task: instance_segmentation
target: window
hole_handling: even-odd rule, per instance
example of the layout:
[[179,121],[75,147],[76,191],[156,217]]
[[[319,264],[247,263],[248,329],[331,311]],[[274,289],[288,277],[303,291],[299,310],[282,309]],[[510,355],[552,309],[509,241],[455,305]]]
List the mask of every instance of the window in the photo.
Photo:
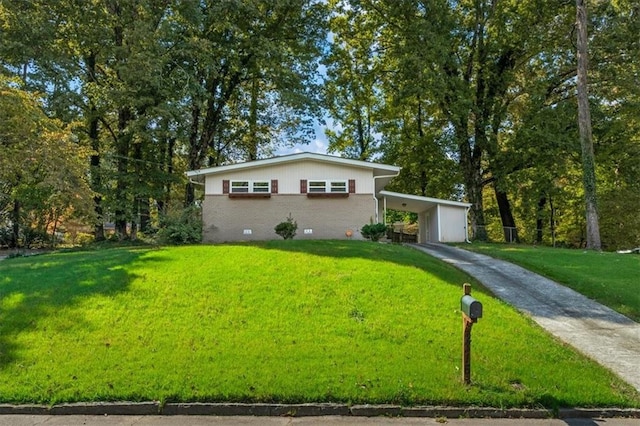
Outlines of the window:
[[347,193],[347,182],[344,180],[308,180],[308,193]]
[[232,194],[249,193],[260,193],[269,194],[271,190],[270,183],[269,181],[230,181],[230,187],[231,185],[230,191]]
[[330,192],[335,193],[345,193],[347,192],[347,188],[346,181],[331,181]]
[[249,192],[250,182],[248,181],[232,181],[231,184],[231,193],[247,193]]
[[270,191],[269,182],[267,181],[259,181],[257,182],[253,182],[252,188],[252,192],[261,193],[269,193]]

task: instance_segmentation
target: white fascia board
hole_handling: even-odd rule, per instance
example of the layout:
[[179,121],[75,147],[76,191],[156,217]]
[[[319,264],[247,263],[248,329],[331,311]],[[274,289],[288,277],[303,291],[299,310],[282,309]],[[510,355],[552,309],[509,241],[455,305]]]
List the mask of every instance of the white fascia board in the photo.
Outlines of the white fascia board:
[[189,178],[206,175],[226,173],[227,172],[251,168],[263,167],[290,162],[305,160],[309,160],[337,164],[341,164],[353,167],[371,169],[375,171],[380,171],[379,174],[392,173],[399,173],[400,167],[383,164],[350,159],[322,154],[310,153],[305,152],[266,159],[240,163],[189,171],[185,173]]
[[461,207],[471,207],[471,203],[460,202],[435,198],[419,196],[408,194],[398,193],[384,190],[379,192],[379,195],[384,196],[402,198],[409,200],[416,201],[421,201],[428,202],[436,204],[452,206]]

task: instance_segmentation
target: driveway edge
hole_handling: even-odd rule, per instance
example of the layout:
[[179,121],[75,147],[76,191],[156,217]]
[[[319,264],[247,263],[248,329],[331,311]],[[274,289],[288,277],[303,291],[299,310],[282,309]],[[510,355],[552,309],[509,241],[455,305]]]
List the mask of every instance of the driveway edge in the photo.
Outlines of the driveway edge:
[[393,417],[458,418],[520,418],[524,419],[579,418],[640,418],[640,409],[604,408],[564,408],[556,411],[543,409],[503,409],[487,407],[463,407],[429,406],[404,407],[396,405],[353,405],[328,403],[324,404],[256,404],[234,403],[167,403],[163,405],[158,402],[103,402],[101,403],[82,403],[60,404],[52,406],[40,405],[22,405],[0,404],[0,415],[168,415],[255,416],[302,417],[314,416]]

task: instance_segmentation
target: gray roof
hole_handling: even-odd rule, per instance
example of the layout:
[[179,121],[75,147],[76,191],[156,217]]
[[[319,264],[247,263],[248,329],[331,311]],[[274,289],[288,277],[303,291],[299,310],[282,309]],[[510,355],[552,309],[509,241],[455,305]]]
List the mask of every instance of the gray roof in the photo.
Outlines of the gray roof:
[[189,178],[196,178],[201,176],[225,173],[231,171],[253,168],[265,167],[284,163],[302,161],[312,161],[344,165],[356,168],[372,169],[374,176],[385,175],[391,174],[396,175],[400,172],[401,168],[397,166],[345,158],[323,154],[304,152],[300,153],[287,155],[252,161],[214,167],[197,170],[187,171],[186,174]]

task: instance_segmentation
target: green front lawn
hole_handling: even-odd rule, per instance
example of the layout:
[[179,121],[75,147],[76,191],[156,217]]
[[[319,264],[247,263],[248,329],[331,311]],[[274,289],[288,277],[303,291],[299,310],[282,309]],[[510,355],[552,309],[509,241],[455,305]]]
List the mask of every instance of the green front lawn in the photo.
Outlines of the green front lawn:
[[59,253],[0,261],[0,402],[45,403],[106,400],[323,402],[479,405],[501,407],[640,406],[638,394],[606,370],[549,337],[534,324],[474,285],[474,295],[484,303],[485,316],[473,329],[472,386],[462,386],[460,377],[461,327],[459,304],[462,283],[469,279],[459,271],[420,252],[400,246],[352,241],[275,241],[270,243],[166,248],[119,248],[96,251]]
[[603,304],[627,316],[635,321],[640,322],[640,256],[633,254],[621,254],[617,253],[555,248],[540,246],[512,245],[474,242],[460,247],[512,262],[520,265],[567,286],[586,296]]

